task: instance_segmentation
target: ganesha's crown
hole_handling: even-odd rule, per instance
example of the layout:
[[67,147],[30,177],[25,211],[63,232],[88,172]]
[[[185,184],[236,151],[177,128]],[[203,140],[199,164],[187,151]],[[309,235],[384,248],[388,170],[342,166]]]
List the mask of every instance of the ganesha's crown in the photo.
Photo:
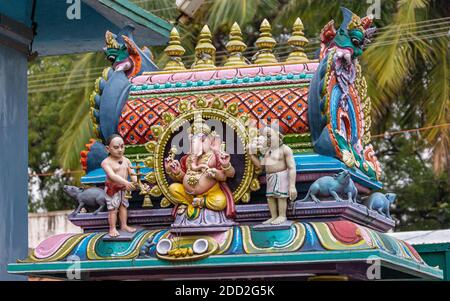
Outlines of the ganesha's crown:
[[211,134],[211,130],[209,126],[206,123],[204,119],[200,117],[196,117],[191,127],[188,128],[187,131],[190,134],[194,134],[192,135],[201,134],[207,135]]

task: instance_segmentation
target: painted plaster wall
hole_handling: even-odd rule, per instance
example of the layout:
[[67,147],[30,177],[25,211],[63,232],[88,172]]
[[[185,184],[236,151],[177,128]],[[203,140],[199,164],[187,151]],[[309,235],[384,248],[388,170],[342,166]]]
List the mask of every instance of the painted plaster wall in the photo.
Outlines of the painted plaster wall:
[[74,211],[72,209],[68,211],[56,211],[44,213],[30,213],[28,216],[28,242],[29,248],[36,248],[39,243],[51,236],[64,233],[82,233],[82,229],[72,224],[68,219],[68,215]]
[[27,178],[28,153],[27,132],[28,123],[27,104],[27,60],[25,55],[0,44],[0,280],[26,280],[25,277],[9,275],[7,271],[7,264],[15,261],[19,258],[25,258],[27,254],[27,203],[28,199]]

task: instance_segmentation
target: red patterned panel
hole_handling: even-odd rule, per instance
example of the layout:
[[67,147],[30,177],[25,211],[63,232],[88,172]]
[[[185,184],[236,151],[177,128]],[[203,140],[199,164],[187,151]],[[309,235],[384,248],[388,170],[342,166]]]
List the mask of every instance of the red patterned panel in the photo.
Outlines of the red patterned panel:
[[160,116],[157,114],[152,110],[150,110],[143,118],[143,119],[148,126],[150,126],[154,124],[156,124],[156,122],[160,120]]
[[145,119],[140,119],[139,121],[134,128],[135,132],[140,136],[138,137],[144,137],[146,134],[148,130],[148,128],[147,123],[143,120]]
[[[278,90],[265,90],[200,94],[209,102],[217,96],[226,103],[238,103],[239,112],[246,112],[251,114],[254,118],[263,120],[268,123],[278,119],[285,133],[301,133],[309,131],[307,115],[307,102],[308,88],[286,88]],[[178,103],[182,100],[195,101],[199,95],[185,95],[187,96],[143,97],[129,100],[124,106],[119,123],[118,130],[119,134],[124,138],[127,144],[142,144],[152,139],[151,134],[150,127],[161,122],[161,117],[164,112],[179,113],[177,107]]]
[[131,113],[132,112],[134,111],[129,107],[131,106],[125,105],[121,113],[121,119],[125,119],[127,115]]
[[148,107],[144,105],[140,107],[135,110],[135,111],[141,118],[145,115],[150,111],[150,107],[149,109]]
[[288,110],[289,106],[281,99],[275,103],[272,107],[271,110],[275,113],[278,118],[282,118],[280,117]]
[[129,123],[124,122],[121,118],[121,121],[118,127],[118,132],[122,137],[126,137],[128,134],[132,129],[132,127],[127,124]]
[[162,113],[166,112],[169,108],[170,107],[163,102],[162,102],[153,108],[155,112],[159,115],[162,115]]
[[[275,120],[279,119],[276,114],[269,110],[267,114],[262,118],[263,124],[270,124]],[[287,128],[285,127],[283,123],[280,123],[280,125],[285,133],[287,132]]]
[[125,120],[132,128],[140,119],[139,115],[134,111],[132,111],[125,119]]
[[358,230],[358,228],[354,223],[347,221],[336,221],[334,222],[328,222],[326,223],[328,226],[332,234],[336,239],[342,243],[347,244],[355,244],[362,240],[362,238],[359,234],[357,230]]
[[131,101],[128,103],[131,109],[136,110],[138,107],[143,106],[143,102],[135,100],[133,101]]
[[161,102],[160,101],[158,98],[151,98],[147,100],[145,99],[140,100],[144,102],[145,102],[146,106],[150,108],[152,108]]
[[247,110],[246,111],[252,110],[260,101],[259,97],[257,95],[251,94],[249,98],[248,96],[245,100],[242,101],[242,105],[244,105],[240,108],[245,108],[246,106]]

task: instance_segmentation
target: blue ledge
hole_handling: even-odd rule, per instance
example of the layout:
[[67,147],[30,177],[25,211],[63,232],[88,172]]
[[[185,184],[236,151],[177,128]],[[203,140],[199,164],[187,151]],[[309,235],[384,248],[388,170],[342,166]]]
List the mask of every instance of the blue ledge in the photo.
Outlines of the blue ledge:
[[344,170],[348,170],[351,174],[353,180],[358,183],[362,185],[371,189],[381,189],[383,184],[378,181],[372,179],[360,171],[359,169],[347,167],[344,163],[337,159],[332,157],[317,154],[313,153],[307,154],[295,154],[294,157],[295,159],[297,172],[303,173],[316,172],[338,172]]

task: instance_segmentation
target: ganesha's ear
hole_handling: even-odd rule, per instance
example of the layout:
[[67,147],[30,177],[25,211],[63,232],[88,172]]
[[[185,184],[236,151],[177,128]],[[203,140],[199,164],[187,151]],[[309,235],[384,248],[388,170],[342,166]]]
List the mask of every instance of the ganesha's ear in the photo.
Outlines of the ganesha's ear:
[[249,121],[249,128],[256,128],[257,126],[257,120],[253,118],[250,118]]

